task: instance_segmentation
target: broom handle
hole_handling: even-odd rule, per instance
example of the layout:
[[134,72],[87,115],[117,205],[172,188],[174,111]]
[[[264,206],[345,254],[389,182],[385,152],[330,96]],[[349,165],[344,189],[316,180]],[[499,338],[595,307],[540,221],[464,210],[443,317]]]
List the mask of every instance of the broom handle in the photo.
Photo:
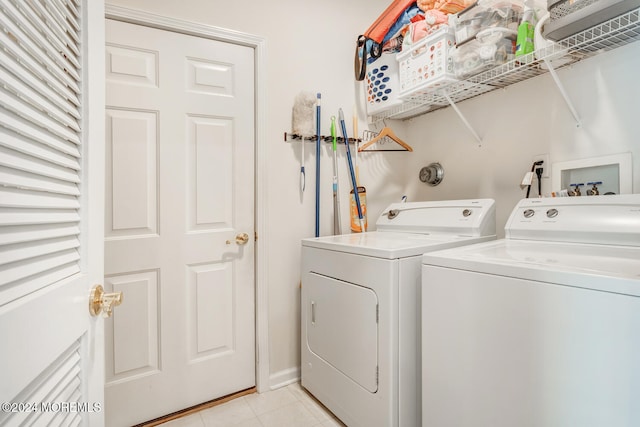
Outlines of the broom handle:
[[360,223],[361,227],[361,231],[364,231],[364,223],[360,200],[358,192],[357,184],[349,146],[348,138],[344,119],[344,115],[342,109],[339,109],[339,118],[342,132],[346,147],[346,151],[350,175],[352,183],[358,216]]
[[321,117],[321,94],[317,92],[316,115],[316,182],[315,205],[315,237],[319,237],[320,229],[320,159],[321,149],[320,151],[321,143],[321,123],[320,125]]

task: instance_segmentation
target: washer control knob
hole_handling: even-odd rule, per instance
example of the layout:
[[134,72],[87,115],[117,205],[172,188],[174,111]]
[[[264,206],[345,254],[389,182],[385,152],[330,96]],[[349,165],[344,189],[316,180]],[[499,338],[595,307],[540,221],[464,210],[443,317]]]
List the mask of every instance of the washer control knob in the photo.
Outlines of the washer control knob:
[[463,217],[467,217],[471,216],[472,212],[472,210],[470,209],[464,209],[462,213]]
[[530,218],[534,216],[535,212],[533,209],[526,209],[523,214],[525,218]]
[[546,214],[548,218],[555,218],[558,214],[558,210],[554,208],[547,210]]
[[397,209],[393,209],[389,211],[387,217],[388,215],[388,219],[393,219],[398,216],[398,214],[401,212]]

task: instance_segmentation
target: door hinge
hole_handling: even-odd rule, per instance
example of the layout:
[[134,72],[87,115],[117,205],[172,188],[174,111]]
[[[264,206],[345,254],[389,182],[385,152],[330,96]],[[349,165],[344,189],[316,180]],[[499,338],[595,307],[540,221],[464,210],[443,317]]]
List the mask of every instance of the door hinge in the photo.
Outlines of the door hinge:
[[376,387],[379,383],[379,366],[376,366],[376,371],[375,375]]
[[378,325],[379,321],[379,304],[377,304],[376,307],[376,322]]

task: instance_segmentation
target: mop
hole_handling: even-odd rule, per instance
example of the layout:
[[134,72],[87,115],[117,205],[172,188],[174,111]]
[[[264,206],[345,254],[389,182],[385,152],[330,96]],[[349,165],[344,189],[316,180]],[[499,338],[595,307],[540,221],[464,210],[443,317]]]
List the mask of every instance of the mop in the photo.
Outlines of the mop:
[[356,205],[358,217],[360,224],[360,230],[363,231],[365,230],[364,225],[364,220],[363,216],[360,202],[360,198],[358,192],[354,169],[351,156],[350,151],[349,143],[344,119],[344,115],[342,109],[339,109],[339,118],[342,132],[346,147],[346,151],[349,169]]
[[304,152],[305,138],[308,138],[312,136],[314,132],[313,127],[313,108],[316,103],[316,98],[311,92],[301,92],[295,97],[292,115],[292,133],[301,137],[301,153],[300,176],[300,190],[303,194],[306,185],[305,168],[305,156]]
[[319,237],[320,219],[320,176],[321,134],[320,126],[321,118],[321,94],[317,92],[316,115],[316,186],[315,201],[316,199],[315,208],[315,237]]
[[331,120],[331,135],[332,139],[333,161],[333,169],[334,173],[333,178],[333,195],[334,217],[334,235],[338,235],[342,234],[341,229],[340,207],[339,196],[339,179],[338,170],[337,147],[336,126],[335,122],[336,118],[332,115]]

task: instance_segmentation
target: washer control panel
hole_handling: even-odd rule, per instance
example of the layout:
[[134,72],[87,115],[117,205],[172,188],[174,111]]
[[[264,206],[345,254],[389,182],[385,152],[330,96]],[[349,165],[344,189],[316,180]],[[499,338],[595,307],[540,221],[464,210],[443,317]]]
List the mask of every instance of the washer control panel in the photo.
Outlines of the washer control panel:
[[515,207],[505,226],[505,237],[509,238],[539,240],[592,243],[620,244],[640,246],[640,194],[629,194],[627,195],[585,196],[576,197],[524,199]]
[[[555,208],[551,208],[546,211],[546,217],[549,218],[554,218],[558,216],[559,211]],[[537,212],[533,209],[525,209],[522,214],[525,218],[529,219],[533,217],[536,213]]]

